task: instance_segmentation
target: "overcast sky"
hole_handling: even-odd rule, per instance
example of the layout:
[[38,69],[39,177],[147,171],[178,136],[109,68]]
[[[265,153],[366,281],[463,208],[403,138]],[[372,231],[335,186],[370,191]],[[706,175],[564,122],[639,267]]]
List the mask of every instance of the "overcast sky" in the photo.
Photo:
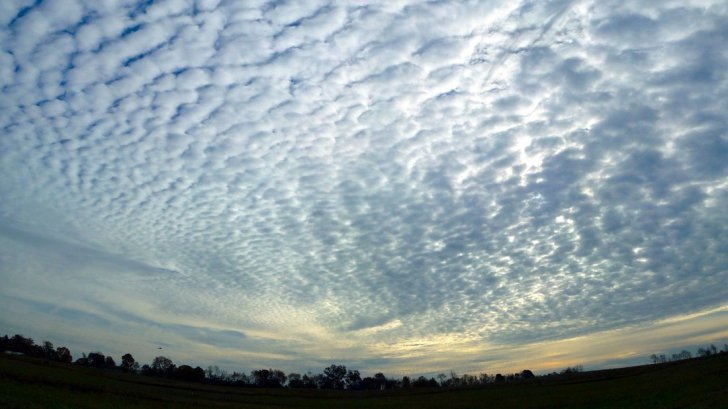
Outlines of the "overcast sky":
[[563,368],[567,364],[601,367],[626,363],[646,363],[650,353],[728,339],[728,4],[723,0],[637,1],[184,1],[1,1],[0,130],[0,332],[22,334],[70,346],[75,355],[97,349],[116,355],[128,352],[149,362],[162,348],[173,361],[246,370],[272,366],[288,371],[318,370],[332,363],[391,374]]

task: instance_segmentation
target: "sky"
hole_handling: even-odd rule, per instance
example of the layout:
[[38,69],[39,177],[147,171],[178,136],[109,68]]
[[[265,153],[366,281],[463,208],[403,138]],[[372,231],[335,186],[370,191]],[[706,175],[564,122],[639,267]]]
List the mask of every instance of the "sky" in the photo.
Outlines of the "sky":
[[129,351],[143,363],[162,353],[174,361],[249,371],[262,367],[302,372],[340,363],[367,373],[416,374],[534,370],[544,372],[579,364],[588,369],[647,363],[649,354],[728,342],[728,49],[728,5],[724,0],[634,1],[599,0],[503,1],[218,1],[10,0],[0,2],[0,304],[0,333],[18,333],[70,347],[75,356],[94,350],[117,356]]

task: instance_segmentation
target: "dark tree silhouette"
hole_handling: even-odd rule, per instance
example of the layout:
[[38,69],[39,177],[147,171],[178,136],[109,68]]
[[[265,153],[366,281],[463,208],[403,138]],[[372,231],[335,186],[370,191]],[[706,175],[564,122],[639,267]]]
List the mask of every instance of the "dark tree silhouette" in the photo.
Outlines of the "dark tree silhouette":
[[358,370],[348,370],[346,375],[344,379],[345,387],[347,389],[354,389],[356,390],[361,389],[361,385],[362,379],[360,374]]
[[89,361],[85,353],[82,353],[82,357],[77,359],[74,363],[75,365],[88,366],[89,366]]
[[121,362],[120,367],[122,371],[127,372],[132,371],[136,363],[134,357],[129,353],[125,354],[121,357]]
[[[561,374],[566,374],[566,375],[579,373],[584,371],[582,370],[584,370],[582,365],[577,365],[572,367],[568,367],[561,371]],[[661,356],[657,358],[660,359],[660,362],[666,362],[666,358],[665,355],[659,355]]]
[[303,387],[307,389],[315,389],[323,386],[323,374],[312,374],[310,371],[302,376]]
[[201,368],[199,366],[194,368],[188,365],[181,365],[174,370],[174,377],[175,379],[193,382],[200,382],[204,381],[205,377],[205,371]]
[[268,381],[269,371],[265,369],[261,369],[259,370],[255,370],[251,371],[250,377],[253,382],[255,386],[261,387],[265,387]]
[[58,361],[58,356],[52,342],[48,341],[44,341],[43,344],[42,348],[44,356],[47,359],[56,361],[57,359]]
[[460,385],[463,386],[470,386],[477,385],[478,383],[478,379],[475,375],[463,374],[460,378]]
[[61,346],[56,349],[56,355],[59,362],[70,363],[72,362],[72,356],[70,351],[68,348]]
[[279,388],[284,386],[286,380],[286,376],[284,372],[280,370],[274,369],[263,369],[259,370],[255,370],[251,372],[251,378],[256,386],[260,387],[275,388]]
[[303,380],[300,374],[298,373],[289,373],[288,376],[288,386],[289,388],[298,389],[304,388],[305,385]]
[[521,375],[521,379],[534,379],[535,377],[535,376],[531,370],[525,369],[527,370],[523,370],[520,375]]
[[206,378],[210,381],[214,383],[219,383],[223,381],[225,377],[225,373],[218,366],[214,365],[209,365],[205,371],[206,375]]
[[386,389],[390,387],[393,387],[392,382],[387,379],[384,374],[380,372],[375,374],[374,377],[366,377],[361,380],[359,384],[359,389],[372,390],[379,390]]
[[375,379],[377,389],[386,389],[387,381],[387,379],[383,373],[379,372],[374,375],[374,381]]
[[344,389],[345,382],[345,378],[347,374],[346,366],[342,365],[337,365],[333,364],[328,367],[324,369],[324,389]]
[[42,346],[36,345],[32,338],[27,338],[19,334],[15,334],[11,339],[7,334],[0,338],[0,352],[9,351],[14,352],[33,357],[42,358],[54,361],[65,362],[71,362],[72,358],[69,350],[64,347],[59,347],[55,349],[52,342],[48,341],[44,341]]
[[412,387],[419,388],[428,387],[435,388],[440,386],[440,384],[433,378],[427,379],[425,376],[421,376],[412,382]]
[[368,390],[375,390],[379,389],[379,387],[377,381],[372,377],[364,377],[360,383],[361,389]]
[[103,353],[96,351],[98,352],[92,352],[87,355],[87,365],[97,368],[104,368],[106,365],[106,358]]
[[448,383],[447,386],[453,387],[457,387],[461,386],[461,380],[455,372],[451,370],[450,373],[450,378]]
[[158,356],[152,361],[151,369],[154,375],[159,376],[171,376],[175,368],[175,366],[171,359],[163,356]]
[[270,374],[269,377],[269,383],[274,387],[282,387],[285,385],[287,378],[284,372],[280,370],[276,369],[269,369]]
[[4,342],[6,343],[5,350],[10,351],[17,352],[28,356],[39,357],[44,357],[45,355],[42,347],[35,345],[35,344],[32,338],[26,338],[23,336],[16,333],[13,337],[8,339]]
[[241,372],[233,372],[231,376],[230,374],[229,381],[232,385],[241,386],[250,386],[251,382],[250,377],[247,375]]
[[411,381],[409,376],[403,376],[402,380],[401,381],[401,387],[404,388],[410,388],[411,386]]

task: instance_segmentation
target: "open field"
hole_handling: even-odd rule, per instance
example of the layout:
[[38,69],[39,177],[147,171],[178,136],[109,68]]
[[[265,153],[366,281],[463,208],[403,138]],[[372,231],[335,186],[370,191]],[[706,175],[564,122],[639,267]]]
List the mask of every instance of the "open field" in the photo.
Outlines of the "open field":
[[392,391],[360,392],[274,389],[252,389],[192,384],[48,362],[22,357],[0,354],[0,408],[278,408],[563,408],[728,408],[728,354],[663,364],[581,373],[574,377],[557,379],[543,378],[523,383],[501,384],[469,389],[412,389]]

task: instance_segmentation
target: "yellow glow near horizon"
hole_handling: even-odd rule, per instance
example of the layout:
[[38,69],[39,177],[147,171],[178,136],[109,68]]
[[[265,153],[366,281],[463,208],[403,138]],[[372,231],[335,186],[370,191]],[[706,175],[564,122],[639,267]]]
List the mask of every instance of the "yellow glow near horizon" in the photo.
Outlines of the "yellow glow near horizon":
[[[587,370],[638,364],[630,361],[639,360],[647,364],[652,353],[678,352],[684,347],[695,353],[692,346],[706,345],[728,339],[728,305],[689,315],[676,316],[647,325],[621,328],[566,339],[519,345],[500,345],[459,337],[444,336],[419,340],[411,339],[389,346],[391,356],[403,360],[396,366],[382,369],[404,374],[446,372],[449,367],[465,373],[507,373],[518,372],[526,368],[542,373],[558,371],[568,366],[583,365]],[[408,358],[417,358],[417,364],[409,366],[406,362]],[[611,364],[620,361],[629,362]]]

